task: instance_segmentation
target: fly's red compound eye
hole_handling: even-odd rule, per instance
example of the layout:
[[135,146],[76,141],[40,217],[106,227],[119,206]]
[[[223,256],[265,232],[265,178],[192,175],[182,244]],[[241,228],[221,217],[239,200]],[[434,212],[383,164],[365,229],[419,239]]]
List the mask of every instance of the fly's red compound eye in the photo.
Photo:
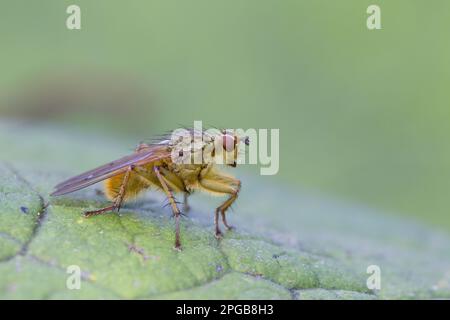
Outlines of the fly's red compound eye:
[[223,148],[228,152],[230,152],[234,150],[235,146],[235,141],[233,136],[226,134],[224,134],[223,137]]

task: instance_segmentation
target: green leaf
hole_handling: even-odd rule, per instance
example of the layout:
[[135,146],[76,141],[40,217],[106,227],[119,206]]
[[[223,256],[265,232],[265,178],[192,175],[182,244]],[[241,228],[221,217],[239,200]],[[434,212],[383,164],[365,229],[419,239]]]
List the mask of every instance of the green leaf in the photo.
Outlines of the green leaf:
[[[119,214],[109,213],[87,219],[82,216],[83,211],[107,205],[97,186],[59,198],[48,197],[53,185],[72,174],[106,162],[132,149],[131,145],[97,136],[86,138],[86,134],[68,132],[59,128],[40,128],[0,122],[0,150],[8,150],[0,155],[0,298],[97,299],[143,298],[174,299],[364,299],[387,298],[450,298],[450,237],[407,219],[394,218],[361,205],[349,204],[285,186],[266,177],[254,176],[238,170],[237,174],[243,181],[243,188],[235,210],[229,214],[229,220],[237,227],[218,242],[213,235],[213,210],[220,200],[202,196],[193,196],[192,209],[182,220],[182,252],[173,251],[174,223],[169,209],[163,207],[164,197],[152,191],[140,200],[126,205]],[[375,264],[381,269],[381,290],[368,290],[366,268]],[[68,266],[78,266],[81,271],[81,288],[72,290],[67,288]]]

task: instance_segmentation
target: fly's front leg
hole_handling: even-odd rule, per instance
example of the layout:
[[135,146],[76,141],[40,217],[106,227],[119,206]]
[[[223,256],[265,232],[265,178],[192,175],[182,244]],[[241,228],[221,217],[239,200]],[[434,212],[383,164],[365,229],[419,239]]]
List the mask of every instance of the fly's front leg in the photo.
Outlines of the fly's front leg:
[[112,205],[107,207],[96,210],[84,212],[84,216],[87,218],[104,213],[109,211],[113,211],[116,209],[119,211],[121,207],[125,194],[130,175],[133,168],[132,166],[129,166],[125,174],[121,184],[120,187],[119,192],[114,201]]
[[241,188],[241,184],[240,180],[236,180],[236,188],[235,190],[227,200],[220,206],[216,209],[216,211],[220,211],[223,223],[228,230],[230,230],[234,228],[233,226],[229,225],[226,219],[226,210],[234,203],[237,198]]
[[223,204],[216,208],[214,221],[215,225],[215,234],[217,238],[220,238],[222,235],[219,225],[219,215],[221,215],[222,221],[226,228],[229,230],[233,228],[232,226],[228,224],[226,217],[226,212],[229,208],[234,202],[237,198],[241,187],[241,181],[234,178],[224,175],[214,171],[212,171],[201,179],[200,182],[201,186],[208,191],[221,194],[226,194],[230,195],[229,197]]
[[180,211],[178,208],[172,192],[169,188],[168,186],[168,182],[167,181],[161,173],[159,167],[155,166],[153,169],[163,189],[167,196],[172,208],[173,213],[175,217],[176,224],[175,237],[175,249],[177,250],[181,250],[180,233]]

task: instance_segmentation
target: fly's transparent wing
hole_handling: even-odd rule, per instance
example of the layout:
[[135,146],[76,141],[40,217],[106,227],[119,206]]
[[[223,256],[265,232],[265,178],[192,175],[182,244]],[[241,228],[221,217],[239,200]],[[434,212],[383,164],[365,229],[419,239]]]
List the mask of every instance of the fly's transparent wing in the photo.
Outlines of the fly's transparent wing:
[[73,192],[87,187],[101,181],[124,172],[131,166],[140,166],[163,158],[170,157],[170,153],[165,146],[157,145],[151,145],[151,146],[133,154],[129,155],[76,176],[62,182],[55,186],[55,191],[50,195],[57,196]]

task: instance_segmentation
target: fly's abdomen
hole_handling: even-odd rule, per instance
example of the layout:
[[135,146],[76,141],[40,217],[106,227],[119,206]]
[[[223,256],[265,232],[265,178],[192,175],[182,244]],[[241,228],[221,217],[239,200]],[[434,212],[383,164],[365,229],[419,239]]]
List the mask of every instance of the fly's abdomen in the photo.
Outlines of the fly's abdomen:
[[[134,198],[138,196],[142,192],[146,190],[150,186],[144,181],[135,173],[131,172],[128,182],[125,188],[124,200],[129,200]],[[118,195],[124,179],[125,173],[123,173],[112,177],[106,180],[104,184],[106,197],[111,200],[115,199]]]

